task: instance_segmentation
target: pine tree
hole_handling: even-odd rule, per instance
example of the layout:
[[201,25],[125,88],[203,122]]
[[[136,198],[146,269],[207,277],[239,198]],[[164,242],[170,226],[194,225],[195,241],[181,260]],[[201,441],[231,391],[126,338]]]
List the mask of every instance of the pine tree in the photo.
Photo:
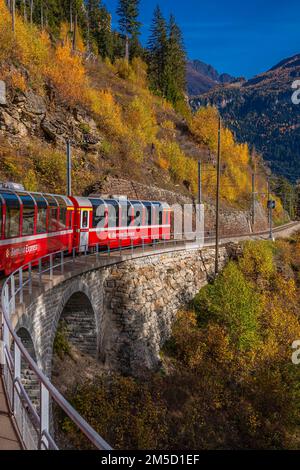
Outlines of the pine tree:
[[107,57],[112,58],[113,45],[112,42],[111,19],[111,15],[101,1],[97,0],[87,0],[86,4],[87,6],[88,28],[88,42],[91,41],[95,44],[97,48],[99,53],[103,58]]
[[167,57],[164,80],[165,82],[165,86],[163,92],[166,99],[175,104],[184,99],[184,92],[186,88],[186,55],[181,31],[177,24],[173,15],[171,15],[168,30],[168,36]]
[[164,94],[165,84],[165,75],[167,60],[168,39],[167,30],[167,24],[163,16],[159,6],[157,6],[155,10],[150,31],[151,31],[150,37],[148,43],[148,64],[149,66],[148,71],[150,87],[156,93]]
[[129,41],[138,38],[140,32],[140,28],[141,24],[138,20],[139,12],[139,0],[119,0],[119,4],[117,10],[119,17],[119,24],[121,32],[125,35],[125,58],[128,62],[130,53]]
[[99,33],[97,39],[98,48],[100,55],[104,58],[109,57],[107,58],[113,59],[113,40],[111,22],[112,18],[110,14],[104,5],[100,6],[99,29]]
[[151,28],[151,34],[148,43],[148,70],[150,86],[153,91],[160,94],[175,105],[184,100],[184,94],[186,86],[186,55],[181,31],[176,22],[174,16],[170,16],[170,21],[168,26],[158,5],[154,12],[154,16]]

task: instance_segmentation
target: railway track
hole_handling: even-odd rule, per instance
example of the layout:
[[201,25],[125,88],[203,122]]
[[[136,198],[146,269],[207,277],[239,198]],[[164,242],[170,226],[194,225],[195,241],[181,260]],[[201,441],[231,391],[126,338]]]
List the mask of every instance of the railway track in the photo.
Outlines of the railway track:
[[[223,245],[227,243],[232,242],[242,241],[254,239],[269,239],[270,230],[266,230],[264,231],[254,232],[246,234],[237,234],[230,236],[225,236],[221,237],[220,241],[220,245]],[[287,237],[294,233],[298,231],[300,232],[300,221],[294,221],[283,225],[273,228],[273,234],[280,238]],[[205,246],[213,246],[215,243],[215,237],[214,236],[210,237],[205,237]]]

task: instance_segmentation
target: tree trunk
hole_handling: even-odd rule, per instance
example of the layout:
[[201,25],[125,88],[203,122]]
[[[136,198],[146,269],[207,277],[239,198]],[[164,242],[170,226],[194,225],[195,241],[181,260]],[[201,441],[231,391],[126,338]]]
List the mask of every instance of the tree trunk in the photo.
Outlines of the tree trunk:
[[23,10],[24,22],[27,22],[27,13],[26,4],[26,0],[23,0]]
[[73,32],[73,20],[72,5],[72,0],[70,0],[70,31]]
[[30,0],[30,23],[33,24],[33,1],[35,0]]
[[41,28],[44,29],[44,17],[43,4],[43,0],[41,2]]
[[77,13],[75,13],[74,24],[73,39],[73,43],[72,48],[74,52],[76,49],[77,33]]
[[11,0],[11,8],[12,24],[12,30],[14,34],[15,32],[15,0]]
[[125,59],[128,63],[129,61],[129,39],[128,35],[126,35],[126,39],[125,52]]

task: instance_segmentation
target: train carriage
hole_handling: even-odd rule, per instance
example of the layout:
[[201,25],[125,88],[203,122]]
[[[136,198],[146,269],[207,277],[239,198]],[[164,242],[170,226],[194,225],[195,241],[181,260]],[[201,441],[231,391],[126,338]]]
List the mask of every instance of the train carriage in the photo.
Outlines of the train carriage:
[[0,185],[0,271],[8,275],[16,269],[45,255],[59,251],[70,253],[74,248],[77,253],[90,251],[97,245],[112,249],[132,245],[146,244],[156,240],[167,240],[171,238],[171,212],[168,205],[160,202],[129,200],[125,198],[69,197],[57,195],[27,192],[21,188],[6,188]]
[[24,191],[15,191],[7,189],[0,189],[0,270],[7,275],[20,266],[47,254],[57,251],[63,250],[69,253],[72,249],[73,243],[73,212],[74,208],[71,200],[64,196],[36,193],[31,193]]
[[149,243],[154,240],[166,239],[170,239],[170,210],[168,205],[159,202],[139,201],[131,201],[124,198],[114,199],[104,199],[95,197],[83,198],[73,197],[72,200],[75,207],[75,244],[77,251],[82,252],[97,244],[107,247],[108,246],[113,249],[122,246],[137,245],[143,243]]

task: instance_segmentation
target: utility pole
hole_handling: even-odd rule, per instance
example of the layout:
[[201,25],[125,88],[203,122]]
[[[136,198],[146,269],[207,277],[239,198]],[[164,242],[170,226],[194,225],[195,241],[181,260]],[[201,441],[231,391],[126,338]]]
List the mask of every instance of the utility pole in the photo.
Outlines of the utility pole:
[[252,209],[251,213],[252,227],[252,231],[254,231],[255,219],[255,204],[256,200],[255,185],[255,174],[253,171],[252,176]]
[[270,227],[269,239],[273,241],[274,240],[273,231],[273,213],[272,215],[273,209],[273,205],[272,207],[273,201],[270,201],[269,209],[269,213]]
[[219,218],[220,214],[220,191],[221,169],[221,117],[219,114],[218,135],[218,142],[217,165],[217,180],[216,203],[216,234],[215,257],[215,275],[217,275],[219,271],[219,239],[220,235],[219,233],[220,223]]
[[202,204],[202,173],[201,162],[199,159],[198,164],[198,203],[199,205]]
[[[270,185],[270,177],[267,177],[267,201],[270,201],[270,192],[271,194]],[[270,223],[270,209],[268,212],[268,223]]]
[[67,196],[71,196],[72,194],[72,164],[71,145],[70,140],[68,140],[67,143]]

